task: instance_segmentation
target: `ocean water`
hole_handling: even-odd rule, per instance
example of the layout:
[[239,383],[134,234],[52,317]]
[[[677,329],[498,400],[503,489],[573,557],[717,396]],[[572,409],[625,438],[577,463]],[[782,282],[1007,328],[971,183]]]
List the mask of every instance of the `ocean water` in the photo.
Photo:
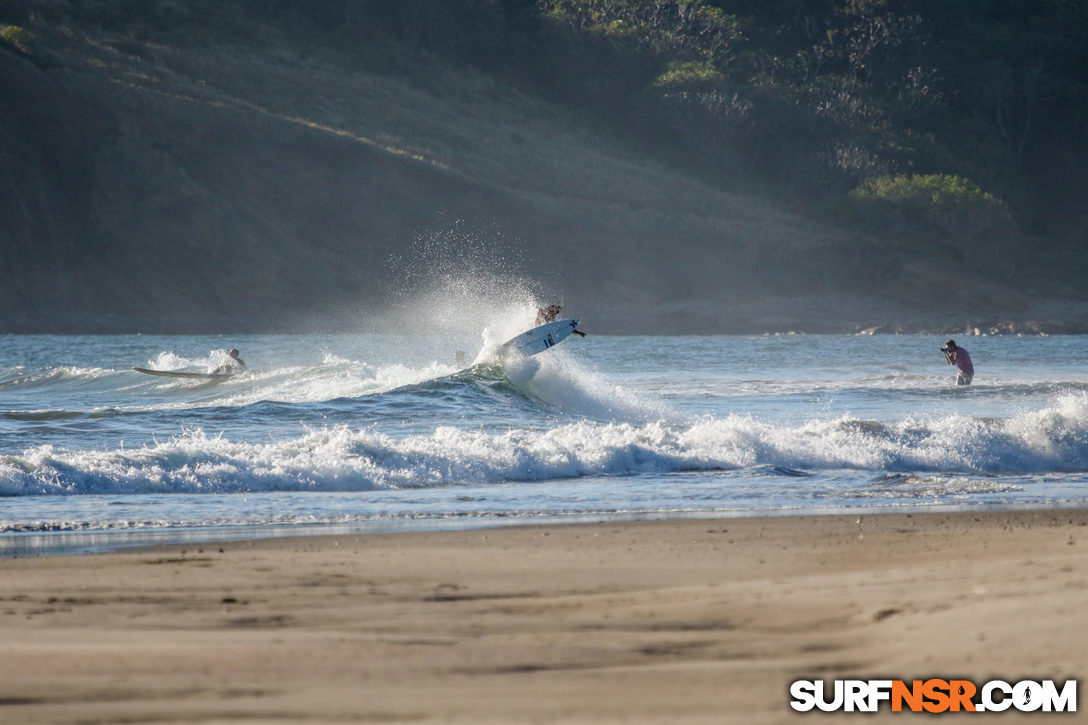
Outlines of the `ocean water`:
[[[1080,506],[1088,503],[1088,336],[970,336],[957,339],[972,354],[977,370],[974,386],[957,387],[940,351],[942,336],[789,336],[621,337],[593,334],[591,319],[581,322],[590,337],[569,339],[534,358],[496,362],[496,345],[531,325],[531,314],[517,310],[487,324],[442,331],[326,336],[0,336],[0,556],[164,541],[208,540],[316,532],[374,531],[619,518],[890,511],[951,508]],[[229,348],[238,347],[250,370],[225,381],[176,380],[142,375],[131,367],[205,371],[223,361]]]

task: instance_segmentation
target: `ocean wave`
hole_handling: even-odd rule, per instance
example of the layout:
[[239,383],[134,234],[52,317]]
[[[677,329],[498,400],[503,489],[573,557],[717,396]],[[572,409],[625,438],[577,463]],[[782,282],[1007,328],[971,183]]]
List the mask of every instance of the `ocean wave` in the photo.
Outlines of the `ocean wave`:
[[86,368],[74,366],[61,366],[39,369],[31,369],[23,367],[10,368],[0,371],[0,392],[35,392],[51,386],[82,385],[118,375],[117,371],[100,368]]
[[499,433],[451,426],[437,426],[431,434],[395,437],[370,428],[359,430],[343,425],[307,431],[292,439],[264,443],[240,442],[196,430],[134,449],[74,451],[47,445],[0,457],[0,495],[167,493],[208,493],[261,491],[353,491],[681,472],[771,468],[799,476],[811,471],[849,470],[978,476],[1088,471],[1088,394],[1066,396],[1051,407],[1000,420],[952,416],[931,420],[908,419],[889,424],[846,417],[812,421],[796,426],[771,424],[746,416],[708,418],[683,424],[661,420],[645,423],[578,421],[543,429],[517,429]]
[[[0,375],[0,391],[12,395],[5,402],[12,406],[0,413],[16,419],[31,416],[77,417],[105,409],[128,412],[199,409],[210,407],[241,407],[269,401],[300,405],[379,394],[450,376],[458,371],[456,367],[434,363],[415,367],[397,363],[377,365],[326,355],[320,363],[262,370],[255,368],[226,380],[207,381],[144,376],[129,369],[58,367],[33,370],[12,368]],[[207,361],[196,361],[164,353],[147,363],[151,369],[197,371],[209,369]],[[65,408],[39,408],[26,405],[44,400],[59,403]]]

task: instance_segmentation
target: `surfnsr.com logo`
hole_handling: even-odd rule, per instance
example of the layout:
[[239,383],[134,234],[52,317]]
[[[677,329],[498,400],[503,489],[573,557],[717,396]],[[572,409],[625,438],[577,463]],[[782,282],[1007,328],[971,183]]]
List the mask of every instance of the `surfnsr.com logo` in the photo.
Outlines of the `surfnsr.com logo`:
[[790,686],[791,706],[794,710],[804,712],[812,711],[875,712],[887,705],[892,712],[1002,712],[1011,709],[1023,712],[1077,712],[1077,680],[1067,680],[1060,688],[1053,680],[1021,681],[1013,684],[1000,680],[992,680],[979,686],[969,680],[949,680],[933,678],[925,680],[836,680],[829,684],[819,680],[797,680]]

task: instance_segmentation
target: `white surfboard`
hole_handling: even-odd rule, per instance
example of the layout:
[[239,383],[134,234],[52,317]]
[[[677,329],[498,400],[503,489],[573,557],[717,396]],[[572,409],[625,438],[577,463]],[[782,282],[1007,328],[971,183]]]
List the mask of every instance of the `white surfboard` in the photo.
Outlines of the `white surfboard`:
[[532,329],[521,334],[504,343],[499,349],[499,355],[519,354],[525,356],[531,356],[544,351],[564,340],[576,330],[579,319],[566,319],[545,324]]
[[216,380],[225,379],[232,376],[233,372],[215,373],[203,373],[172,371],[156,370],[139,367],[134,367],[133,370],[144,374],[163,377],[186,379],[195,379]]

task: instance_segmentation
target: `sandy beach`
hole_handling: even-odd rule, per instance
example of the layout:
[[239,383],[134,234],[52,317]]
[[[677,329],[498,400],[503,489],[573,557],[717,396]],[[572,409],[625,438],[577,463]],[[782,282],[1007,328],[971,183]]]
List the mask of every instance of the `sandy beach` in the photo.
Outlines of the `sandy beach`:
[[[1075,679],[1088,669],[1088,637],[1083,626],[1088,605],[1088,510],[1049,510],[661,521],[511,528],[449,532],[281,539],[0,561],[0,722],[106,723],[143,722],[778,723],[805,717],[790,710],[789,683],[797,679],[962,678],[973,680]],[[892,721],[913,716],[885,711],[877,715],[814,716],[819,720]]]

